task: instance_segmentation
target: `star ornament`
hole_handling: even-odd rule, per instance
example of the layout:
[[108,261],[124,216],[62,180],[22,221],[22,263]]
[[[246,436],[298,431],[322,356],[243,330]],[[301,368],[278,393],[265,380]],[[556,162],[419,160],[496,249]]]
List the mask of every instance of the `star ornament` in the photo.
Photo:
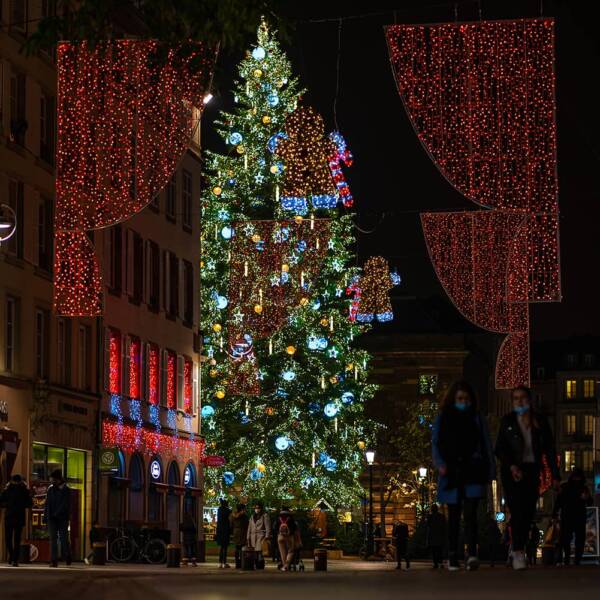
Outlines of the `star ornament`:
[[333,347],[328,350],[328,354],[330,358],[337,358],[339,353],[339,351],[334,347]]

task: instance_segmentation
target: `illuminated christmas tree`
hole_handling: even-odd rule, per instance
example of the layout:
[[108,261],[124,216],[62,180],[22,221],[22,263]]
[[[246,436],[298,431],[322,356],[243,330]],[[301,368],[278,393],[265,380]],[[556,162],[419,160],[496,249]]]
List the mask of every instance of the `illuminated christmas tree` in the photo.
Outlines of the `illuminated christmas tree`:
[[357,479],[363,466],[365,445],[372,441],[372,426],[363,413],[364,403],[375,390],[366,383],[369,354],[352,346],[353,339],[365,329],[349,313],[358,274],[351,248],[355,241],[351,214],[352,198],[341,168],[351,163],[350,153],[339,133],[326,134],[321,116],[301,103],[298,82],[292,76],[290,63],[264,21],[258,29],[258,43],[239,65],[240,80],[235,84],[235,112],[223,115],[217,126],[229,149],[228,155],[208,153],[202,211],[201,312],[204,350],[210,359],[203,366],[202,405],[203,429],[210,453],[225,456],[226,466],[207,469],[209,494],[237,494],[272,502],[294,499],[301,505],[322,498],[337,506],[351,505],[362,492]]

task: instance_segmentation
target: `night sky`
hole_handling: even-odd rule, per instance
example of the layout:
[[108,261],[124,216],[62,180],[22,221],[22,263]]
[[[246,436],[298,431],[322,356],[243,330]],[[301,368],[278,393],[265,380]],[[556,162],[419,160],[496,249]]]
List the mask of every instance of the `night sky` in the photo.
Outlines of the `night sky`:
[[[370,255],[382,254],[402,274],[403,284],[393,293],[398,297],[436,298],[456,313],[438,282],[426,252],[418,212],[429,210],[455,210],[475,206],[449,185],[420,145],[396,91],[383,31],[384,24],[418,23],[454,21],[454,4],[431,0],[406,0],[387,3],[324,1],[318,2],[288,2],[293,29],[284,47],[292,61],[294,70],[308,91],[304,99],[324,116],[328,130],[334,129],[334,105],[338,51],[338,17],[345,17],[342,23],[337,123],[355,157],[354,166],[345,171],[355,198],[358,226],[369,233],[357,232],[360,262]],[[562,304],[531,305],[533,339],[568,337],[577,334],[600,334],[600,313],[596,291],[600,261],[598,175],[600,171],[599,108],[596,92],[600,70],[600,57],[598,29],[599,9],[591,9],[592,2],[580,1],[483,0],[479,2],[458,2],[458,20],[478,20],[480,4],[483,19],[538,17],[543,3],[543,15],[556,17],[556,50],[559,198],[561,217]],[[241,53],[221,54],[215,99],[205,113],[203,135],[206,148],[221,148],[210,125],[220,108],[232,109],[231,85]],[[402,302],[395,301],[395,310],[401,310]]]

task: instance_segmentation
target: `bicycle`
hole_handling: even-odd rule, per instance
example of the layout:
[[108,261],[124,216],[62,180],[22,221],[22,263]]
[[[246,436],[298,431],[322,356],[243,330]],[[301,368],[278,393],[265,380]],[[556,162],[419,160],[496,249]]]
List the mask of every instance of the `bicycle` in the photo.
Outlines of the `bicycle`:
[[139,560],[144,560],[150,564],[159,564],[166,562],[167,550],[165,542],[161,538],[151,537],[146,540],[143,532],[137,536],[123,529],[118,531],[117,536],[110,544],[110,556],[117,562],[125,563],[131,561],[136,555]]

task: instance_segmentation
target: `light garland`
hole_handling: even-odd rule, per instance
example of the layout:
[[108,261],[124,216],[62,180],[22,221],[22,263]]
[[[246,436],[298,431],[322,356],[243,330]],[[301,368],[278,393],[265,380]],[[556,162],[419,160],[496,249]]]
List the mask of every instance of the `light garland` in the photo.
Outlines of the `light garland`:
[[160,355],[158,346],[149,343],[148,348],[148,401],[150,405],[155,406],[159,405],[160,392],[159,373]]
[[122,382],[121,375],[121,345],[122,341],[121,334],[117,330],[109,329],[109,393],[113,395],[120,395]]
[[92,48],[88,43],[60,43],[57,50],[58,84],[56,209],[55,222],[57,245],[55,265],[54,306],[58,314],[66,316],[96,316],[101,314],[101,285],[98,265],[90,243],[85,241],[85,231],[109,226],[128,218],[142,209],[168,182],[198,123],[194,107],[200,110],[214,60],[214,50],[199,43],[189,56],[183,56],[179,49],[166,48],[157,42],[122,39],[101,43]]
[[140,400],[141,396],[141,342],[139,338],[131,336],[129,344],[129,395],[130,399]]
[[335,131],[329,135],[330,140],[336,145],[336,151],[329,157],[329,167],[340,198],[344,207],[349,208],[353,206],[354,202],[353,197],[342,170],[342,164],[348,167],[352,166],[353,162],[353,157],[342,135],[339,132]]
[[166,380],[166,400],[167,408],[173,410],[177,410],[177,355],[171,351],[167,351]]
[[193,364],[190,360],[186,359],[184,361],[184,385],[183,389],[184,411],[189,416],[193,411],[193,385],[192,378]]
[[396,283],[396,279],[391,277],[387,260],[379,256],[368,258],[363,269],[363,273],[360,277],[359,281],[348,288],[350,291],[354,291],[357,305],[351,308],[350,318],[355,318],[358,322],[367,323],[376,320],[380,322],[385,322],[393,320],[393,312],[389,296],[389,292]]

